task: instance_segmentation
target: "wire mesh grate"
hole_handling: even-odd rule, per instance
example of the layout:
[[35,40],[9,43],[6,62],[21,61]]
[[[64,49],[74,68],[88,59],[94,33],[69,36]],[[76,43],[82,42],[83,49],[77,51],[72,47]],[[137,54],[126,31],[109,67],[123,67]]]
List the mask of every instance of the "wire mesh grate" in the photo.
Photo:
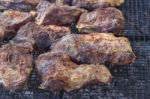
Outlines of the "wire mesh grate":
[[124,12],[124,14],[126,18],[126,28],[124,34],[126,36],[150,36],[149,34],[150,28],[149,30],[150,25],[149,24],[150,16],[149,9],[150,5],[149,2],[150,2],[149,0],[125,0],[125,4],[119,8]]
[[40,77],[38,77],[35,68],[33,71],[29,79],[28,85],[25,89],[15,92],[12,93],[8,91],[5,91],[1,86],[0,89],[0,99],[150,99],[150,65],[150,34],[150,1],[148,0],[124,0],[126,1],[124,5],[120,8],[124,13],[127,21],[126,24],[126,28],[124,32],[124,35],[128,37],[130,40],[132,44],[133,49],[137,56],[137,60],[132,64],[123,66],[114,66],[112,65],[108,66],[114,78],[111,84],[107,85],[103,85],[87,86],[79,90],[68,93],[66,92],[50,92],[38,89],[38,87],[40,83]]

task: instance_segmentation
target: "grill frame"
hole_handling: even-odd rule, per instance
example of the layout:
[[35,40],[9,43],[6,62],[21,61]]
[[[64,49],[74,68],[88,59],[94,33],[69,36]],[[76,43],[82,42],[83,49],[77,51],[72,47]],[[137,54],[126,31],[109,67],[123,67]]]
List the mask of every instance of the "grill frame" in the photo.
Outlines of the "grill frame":
[[[109,68],[114,78],[111,84],[109,85],[103,85],[87,86],[79,90],[68,93],[63,91],[59,92],[51,92],[38,89],[38,85],[40,84],[40,76],[39,78],[36,72],[35,67],[34,68],[29,79],[27,88],[15,92],[11,92],[4,90],[2,86],[0,88],[0,99],[150,99],[150,65],[150,33],[150,1],[148,0],[126,0],[125,4],[118,8],[122,10],[125,15],[126,21],[126,27],[124,31],[124,36],[128,37],[131,42],[132,47],[137,57],[136,61],[132,64],[128,65],[120,66],[107,65]],[[34,53],[35,57],[38,53]]]

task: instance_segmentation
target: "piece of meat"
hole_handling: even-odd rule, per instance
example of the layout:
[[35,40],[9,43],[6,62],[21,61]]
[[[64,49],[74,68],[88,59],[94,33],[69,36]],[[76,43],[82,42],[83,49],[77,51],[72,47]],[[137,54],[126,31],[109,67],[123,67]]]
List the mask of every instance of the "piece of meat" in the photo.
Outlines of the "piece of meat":
[[7,40],[8,40],[15,36],[15,34],[16,34],[14,29],[5,27],[6,26],[0,26],[0,41]]
[[84,8],[90,10],[92,10],[98,8],[114,7],[115,7],[119,6],[124,3],[124,0],[56,0],[55,2],[57,3],[70,5],[75,6],[80,8]]
[[103,65],[96,65],[92,64],[88,65],[89,64],[83,64],[79,65],[71,61],[70,57],[68,56],[64,53],[58,53],[54,51],[55,52],[51,52],[42,54],[37,58],[36,63],[36,67],[38,71],[42,78],[42,83],[40,86],[41,89],[51,90],[54,91],[58,91],[62,89],[67,90],[65,91],[70,91],[81,88],[82,87],[87,84],[91,84],[102,83],[106,84],[110,82],[112,78],[112,77],[108,69]]
[[32,47],[25,43],[23,44],[14,44],[12,42],[2,46],[0,49],[0,84],[1,84],[8,90],[12,91],[20,89],[26,86],[27,81],[32,69]]
[[65,36],[58,42],[52,45],[52,51],[64,52],[64,53],[68,54],[71,58],[73,60],[77,63],[81,64],[82,63],[90,64],[105,63],[117,64],[120,65],[132,63],[135,59],[135,55],[133,52],[128,39],[124,37],[116,37],[112,34],[100,33],[92,33],[90,34],[81,35],[77,34],[72,34]]
[[4,10],[11,9],[22,11],[29,11],[33,9],[35,9],[36,5],[41,1],[43,0],[0,0],[0,10]]
[[14,10],[6,10],[1,14],[0,19],[0,24],[5,26],[6,27],[14,28],[17,29],[21,27],[19,26],[21,26],[32,20],[32,15],[31,14],[27,12],[23,12]]
[[87,11],[78,8],[65,5],[50,3],[47,1],[43,1],[39,3],[37,7],[37,12],[36,23],[39,25],[49,25],[47,24],[56,25],[69,25],[73,22],[77,20],[81,14],[82,13]]
[[125,26],[125,19],[121,11],[115,8],[109,7],[110,8],[98,9],[96,10],[91,12],[85,13],[82,14],[80,18],[76,27],[78,28],[79,32],[83,33],[100,32],[108,32],[113,33],[117,35],[120,35],[122,33]]
[[7,10],[2,13],[0,13],[0,25],[1,23],[0,30],[0,39],[2,40],[6,39],[11,38],[14,36],[15,36],[17,30],[23,25],[32,20],[32,15],[30,13],[17,11],[13,10]]
[[52,43],[57,41],[62,37],[68,34],[70,34],[70,29],[67,27],[61,27],[53,25],[41,26],[38,25],[32,22],[31,22],[29,23],[28,23],[20,28],[17,34],[13,40],[16,42],[25,41],[30,42],[33,46],[35,50],[44,51],[49,50],[50,47]]

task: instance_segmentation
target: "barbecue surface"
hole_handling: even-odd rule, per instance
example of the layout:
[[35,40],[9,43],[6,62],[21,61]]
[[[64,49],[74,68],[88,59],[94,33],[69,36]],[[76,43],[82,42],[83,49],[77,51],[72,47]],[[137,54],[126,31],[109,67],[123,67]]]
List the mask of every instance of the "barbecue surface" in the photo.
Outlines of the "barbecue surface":
[[64,92],[56,93],[52,93],[50,92],[37,89],[40,83],[40,79],[37,75],[34,68],[34,70],[33,70],[28,82],[29,82],[29,86],[25,89],[12,93],[5,91],[1,86],[0,89],[0,99],[43,99],[41,98],[48,99],[150,99],[150,69],[149,65],[150,63],[150,41],[149,43],[150,37],[150,28],[149,24],[150,20],[150,15],[148,15],[148,11],[150,10],[150,1],[148,0],[126,0],[124,5],[119,8],[125,13],[126,19],[127,20],[126,27],[124,33],[124,35],[128,37],[130,40],[134,51],[137,56],[137,60],[132,64],[123,66],[116,66],[110,65],[109,68],[114,78],[114,79],[110,85],[101,85],[89,86],[76,91],[74,91],[70,93]]

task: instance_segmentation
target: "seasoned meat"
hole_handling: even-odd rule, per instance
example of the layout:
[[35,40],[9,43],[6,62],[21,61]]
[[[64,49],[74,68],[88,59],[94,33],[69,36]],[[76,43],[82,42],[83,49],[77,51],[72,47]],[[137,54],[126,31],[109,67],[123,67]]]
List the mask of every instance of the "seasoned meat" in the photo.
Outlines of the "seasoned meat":
[[36,5],[41,1],[43,0],[0,0],[0,10],[4,10],[11,9],[22,11],[28,11],[34,9],[35,9]]
[[78,34],[71,34],[64,37],[58,42],[54,43],[52,47],[52,51],[55,50],[53,51],[63,52],[67,54],[71,57],[71,59],[80,64],[81,63],[91,64],[91,63],[95,64],[100,63],[105,63],[107,62],[113,64],[119,64],[119,65],[131,63],[135,60],[135,55],[132,51],[130,44],[130,43],[127,38],[123,37],[116,37],[112,34],[100,33],[93,33],[91,34],[80,35]]
[[97,8],[101,8],[110,7],[119,6],[124,3],[124,0],[56,0],[56,3],[61,3],[71,5],[78,7],[83,8],[90,10],[96,9]]
[[66,34],[70,34],[70,29],[67,27],[61,27],[53,25],[44,26],[40,26],[32,22],[28,23],[20,28],[16,36],[13,40],[16,42],[25,41],[29,42],[33,45],[35,49],[41,51],[45,51],[49,49],[51,45],[51,43],[52,43],[58,40],[63,36],[68,35]]
[[76,27],[78,28],[79,32],[87,33],[96,32],[110,32],[115,34],[118,35],[123,31],[125,24],[125,20],[121,11],[115,8],[109,7],[110,8],[98,9],[96,10],[91,12],[85,13],[82,14],[78,23]]
[[77,20],[81,14],[82,13],[86,11],[75,7],[72,7],[65,5],[50,3],[47,1],[43,1],[39,3],[37,7],[37,12],[36,23],[40,25],[46,25],[50,24],[55,25],[69,25],[73,22]]
[[14,37],[16,33],[15,31],[21,27],[23,25],[32,20],[32,18],[31,14],[24,12],[17,11],[13,10],[7,10],[2,13],[0,13],[0,25],[1,23],[0,30],[0,38],[1,40],[13,37],[13,35]]
[[28,46],[28,44],[15,44],[11,42],[11,43],[4,45],[0,48],[0,83],[8,90],[14,91],[15,90],[23,88],[26,84],[29,76],[32,69],[32,56],[31,51],[32,53],[32,47]]
[[7,27],[11,27],[17,29],[22,25],[26,24],[27,22],[31,21],[32,17],[32,15],[30,13],[17,11],[13,10],[6,10],[1,14],[0,19],[1,24]]
[[70,57],[63,53],[58,53],[54,51],[55,52],[51,52],[43,54],[42,54],[37,58],[36,63],[36,67],[38,71],[42,78],[42,83],[40,87],[40,88],[48,90],[54,90],[58,91],[62,89],[66,90],[67,91],[71,91],[83,87],[84,85],[92,83],[93,84],[100,83],[104,83],[106,84],[110,82],[112,77],[108,69],[103,65],[96,65],[92,64],[88,65],[89,64],[83,64],[79,65],[71,61]]
[[4,26],[0,26],[0,41],[4,40],[8,40],[15,36],[15,34],[16,34],[14,29],[12,28],[8,28]]

